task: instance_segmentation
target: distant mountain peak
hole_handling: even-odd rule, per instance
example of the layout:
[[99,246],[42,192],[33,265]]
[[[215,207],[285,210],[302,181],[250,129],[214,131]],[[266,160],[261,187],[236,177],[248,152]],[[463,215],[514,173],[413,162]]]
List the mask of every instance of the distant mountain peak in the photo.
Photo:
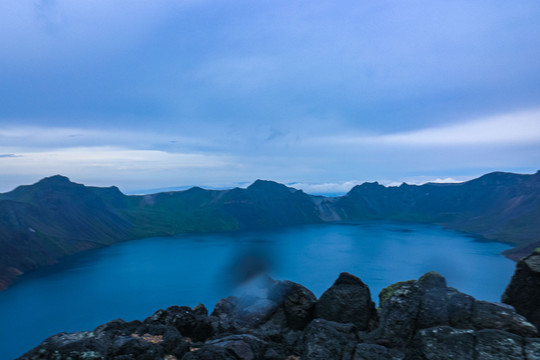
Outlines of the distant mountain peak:
[[354,186],[349,192],[349,193],[353,193],[359,191],[372,190],[376,190],[384,188],[387,188],[383,185],[382,185],[376,181],[374,182],[365,182],[359,185]]
[[258,179],[250,185],[247,189],[256,190],[260,189],[262,190],[281,189],[286,188],[288,187],[284,185],[270,180],[264,180]]
[[68,177],[61,175],[57,174],[49,177],[46,177],[37,182],[39,183],[50,183],[61,184],[72,183],[70,179]]

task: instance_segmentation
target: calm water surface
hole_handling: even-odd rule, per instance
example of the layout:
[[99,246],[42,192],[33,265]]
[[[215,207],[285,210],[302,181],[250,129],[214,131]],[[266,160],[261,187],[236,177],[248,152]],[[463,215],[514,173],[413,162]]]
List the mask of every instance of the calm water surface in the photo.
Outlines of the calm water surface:
[[271,276],[277,279],[287,279],[303,284],[318,296],[329,287],[343,270],[357,275],[368,285],[375,300],[381,289],[395,282],[417,278],[427,271],[434,270],[444,275],[449,285],[483,300],[498,301],[512,275],[515,264],[499,254],[510,247],[504,244],[479,242],[461,233],[426,225],[380,222],[346,225],[320,225],[289,228],[266,232],[222,234],[186,235],[167,238],[151,238],[127,242],[69,257],[58,264],[28,274],[6,291],[0,293],[0,359],[11,359],[21,355],[52,334],[93,329],[98,325],[116,318],[127,320],[144,319],[158,309],[174,305],[193,306],[202,301],[210,310],[218,300],[234,293],[236,284],[251,270],[266,269]]

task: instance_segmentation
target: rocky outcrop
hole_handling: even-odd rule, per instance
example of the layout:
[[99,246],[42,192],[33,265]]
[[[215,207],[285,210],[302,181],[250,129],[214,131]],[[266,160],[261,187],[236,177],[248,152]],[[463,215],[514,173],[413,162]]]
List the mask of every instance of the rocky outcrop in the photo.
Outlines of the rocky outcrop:
[[417,280],[397,283],[382,291],[380,309],[375,309],[367,286],[358,278],[343,272],[333,285],[317,300],[313,293],[301,285],[288,281],[276,281],[265,277],[246,294],[240,297],[228,297],[218,302],[210,315],[202,304],[194,308],[175,306],[157,312],[143,321],[114,320],[91,331],[67,334],[61,333],[48,338],[39,346],[22,356],[19,360],[58,359],[80,359],[91,360],[104,359],[125,360],[129,359],[204,360],[216,359],[249,360],[305,359],[316,360],[373,360],[378,359],[415,360],[469,359],[488,360],[497,359],[540,360],[540,336],[537,329],[509,305],[480,301],[447,286],[444,277],[434,272],[429,272]]
[[349,322],[354,324],[362,331],[373,329],[377,326],[378,318],[374,304],[371,300],[370,289],[357,277],[347,273],[342,273],[339,277],[329,289],[323,293],[316,306],[316,317],[322,318],[327,320],[341,322]]
[[516,270],[511,281],[502,297],[502,301],[507,304],[511,305],[515,308],[517,312],[524,316],[539,329],[540,327],[540,248],[537,248],[533,253],[519,261],[516,266]]

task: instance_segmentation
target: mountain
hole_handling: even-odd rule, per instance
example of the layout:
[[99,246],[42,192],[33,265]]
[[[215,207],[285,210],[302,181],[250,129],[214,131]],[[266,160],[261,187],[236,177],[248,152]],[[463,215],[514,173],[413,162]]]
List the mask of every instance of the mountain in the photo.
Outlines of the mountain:
[[348,194],[337,201],[336,207],[340,212],[340,216],[342,220],[386,219],[437,224],[449,228],[480,236],[486,239],[506,242],[518,247],[508,252],[508,256],[517,259],[531,252],[540,242],[540,178],[540,172],[530,175],[524,175],[498,172],[494,172],[464,183],[452,184],[438,184],[430,183],[420,186],[402,185],[398,187],[385,187],[375,183],[367,183],[354,187]]
[[127,240],[153,236],[165,236],[189,232],[212,232],[265,229],[282,226],[322,222],[310,196],[301,191],[268,181],[257,181],[246,189],[216,190],[205,190],[195,187],[185,191],[161,193],[141,196],[126,196],[115,187],[105,188],[89,187],[71,182],[68,178],[58,175],[44,179],[33,185],[19,187],[11,192],[0,195],[0,289],[4,288],[22,273],[40,266],[54,263],[62,256]]
[[193,232],[214,232],[269,229],[284,226],[342,221],[385,220],[396,220],[436,224],[477,235],[489,240],[504,241],[517,247],[505,254],[515,260],[540,245],[540,173],[525,175],[495,172],[464,183],[452,184],[403,185],[398,187],[386,187],[376,183],[365,183],[355,187],[343,197],[313,196],[296,189],[270,181],[258,180],[245,189],[207,190],[196,187],[183,191],[175,191],[146,195],[124,195],[117,187],[99,188],[73,183],[68,178],[58,175],[46,178],[32,185],[21,186],[8,193],[0,194],[0,289],[5,288],[22,273],[57,261],[60,257],[126,240],[155,236],[164,236]]

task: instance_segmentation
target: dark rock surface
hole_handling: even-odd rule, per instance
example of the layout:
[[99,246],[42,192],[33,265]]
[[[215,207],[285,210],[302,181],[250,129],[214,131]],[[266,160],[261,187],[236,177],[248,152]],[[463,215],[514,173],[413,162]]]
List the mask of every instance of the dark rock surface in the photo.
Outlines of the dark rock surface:
[[296,283],[265,278],[247,294],[237,297],[229,297],[218,302],[210,315],[202,304],[194,308],[175,306],[157,312],[143,321],[114,320],[91,331],[55,334],[19,359],[24,360],[52,359],[61,360],[129,359],[204,360],[209,359],[253,360],[304,359],[372,360],[376,359],[415,360],[471,359],[484,360],[540,360],[540,336],[537,329],[509,305],[480,301],[447,286],[444,277],[431,271],[417,280],[397,283],[384,290],[384,298],[379,309],[375,310],[367,287],[359,278],[343,272],[333,285],[318,300],[308,289]]
[[330,288],[323,293],[316,306],[316,317],[322,318],[327,320],[341,322],[350,322],[355,324],[362,331],[373,329],[378,325],[378,319],[374,303],[372,302],[369,288],[357,277],[348,273],[341,273],[338,278]]
[[524,316],[539,329],[540,327],[540,248],[537,248],[533,253],[519,261],[516,266],[516,270],[511,281],[502,297],[502,301],[507,304],[511,305],[515,308],[517,312]]

